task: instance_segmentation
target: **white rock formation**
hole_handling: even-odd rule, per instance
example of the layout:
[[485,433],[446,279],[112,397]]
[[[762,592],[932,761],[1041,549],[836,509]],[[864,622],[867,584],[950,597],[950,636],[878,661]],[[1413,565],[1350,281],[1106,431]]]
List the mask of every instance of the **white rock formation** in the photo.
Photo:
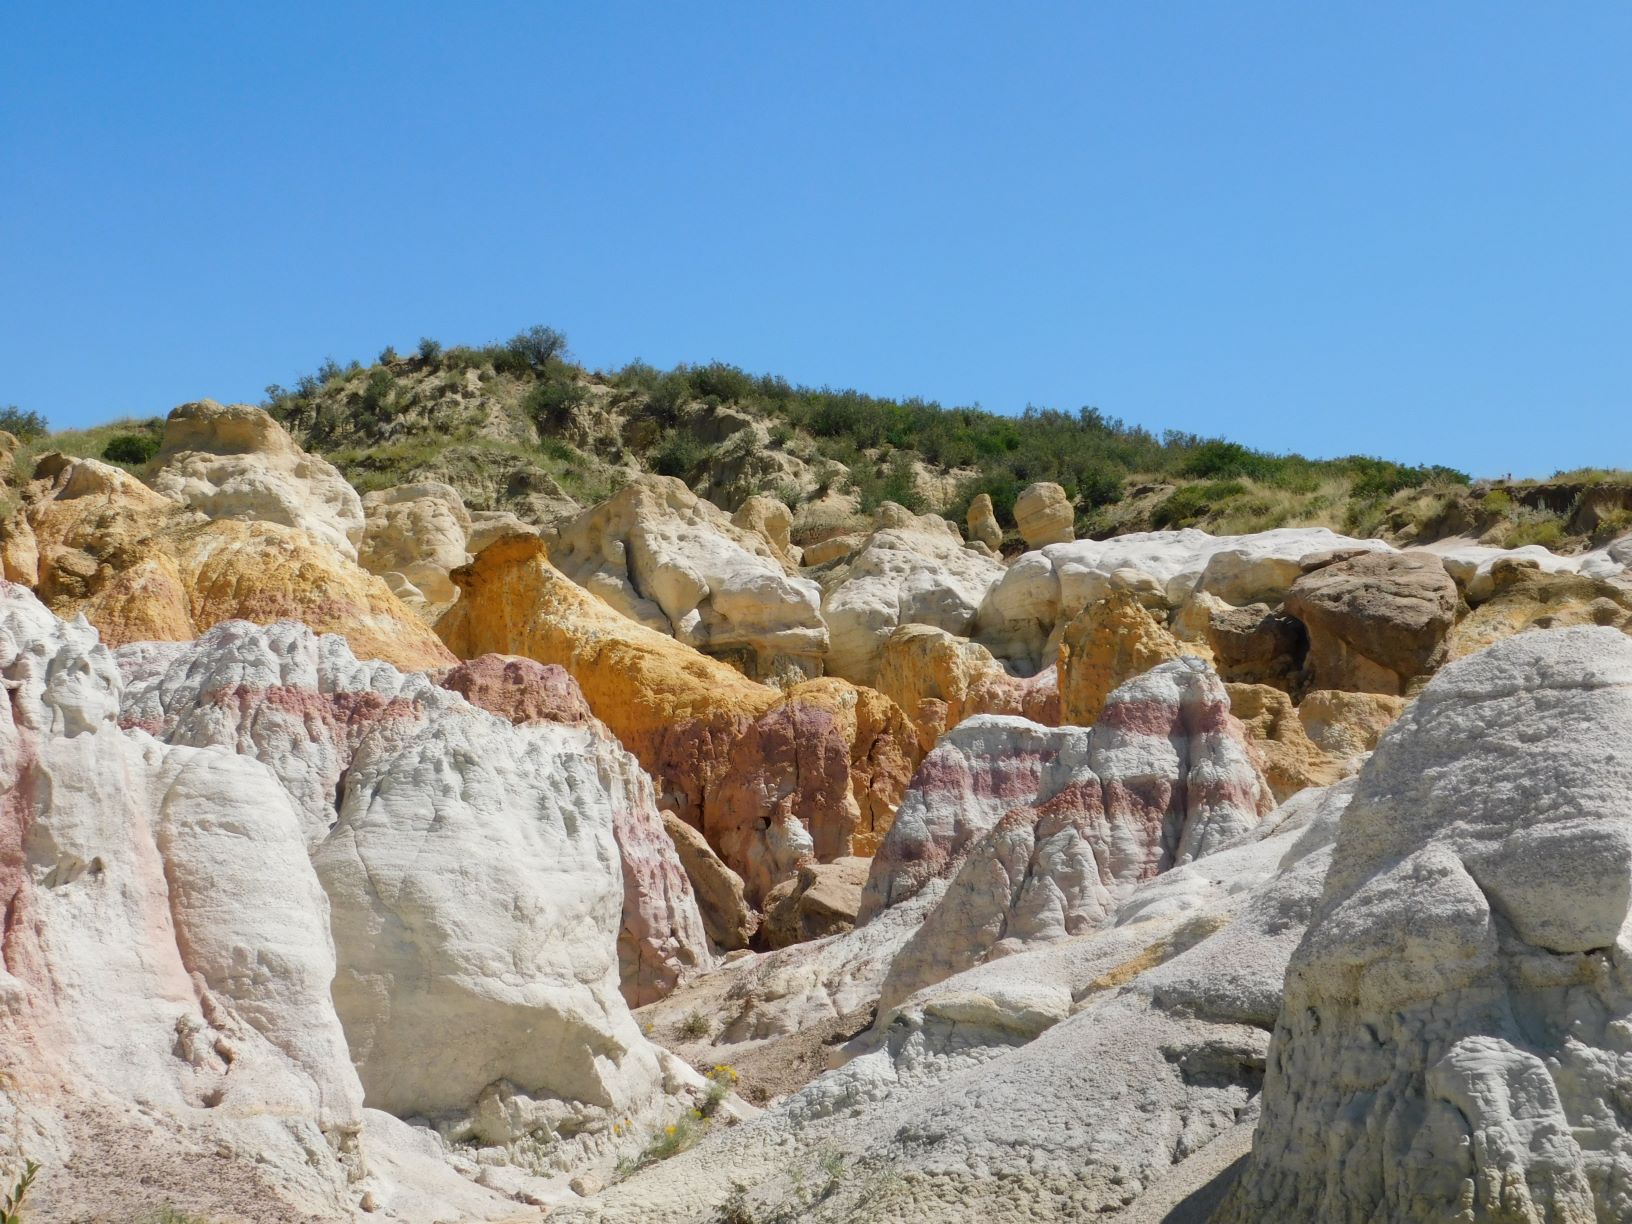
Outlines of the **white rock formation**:
[[1632,1147],[1624,1065],[1632,1018],[1632,980],[1624,966],[1632,889],[1632,828],[1625,801],[1632,774],[1632,642],[1614,629],[1574,628],[1521,634],[1441,670],[1381,740],[1345,817],[1317,911],[1289,967],[1253,1155],[1221,1219],[1586,1221],[1626,1218],[1632,1211]]
[[858,921],[933,887],[938,900],[896,958],[882,993],[885,1008],[923,986],[1025,945],[1083,933],[1102,921],[1133,888],[1172,867],[1198,859],[1254,828],[1274,803],[1219,679],[1196,659],[1163,664],[1114,691],[1095,727],[1047,728],[1008,716],[978,716],[949,731],[921,767],[872,866]]
[[368,493],[361,498],[366,520],[358,555],[359,563],[370,572],[386,577],[398,575],[422,596],[428,618],[454,601],[458,593],[449,576],[451,570],[468,563],[467,540],[472,524],[459,493],[447,484],[424,482]]
[[1632,537],[1625,537],[1584,553],[1564,556],[1537,544],[1508,549],[1479,544],[1464,538],[1453,538],[1419,546],[1424,550],[1439,556],[1450,574],[1470,603],[1478,604],[1493,595],[1492,567],[1501,559],[1533,560],[1543,572],[1578,573],[1586,577],[1607,579],[1624,577],[1632,560]]
[[[41,1218],[129,1218],[169,1207],[242,1221],[349,1220],[359,1208],[396,1220],[535,1218],[518,1204],[569,1193],[538,1174],[611,1158],[641,1141],[634,1131],[683,1107],[699,1077],[644,1041],[619,994],[620,858],[620,804],[651,804],[650,784],[593,725],[513,725],[416,676],[355,660],[340,642],[287,623],[264,628],[231,621],[197,642],[126,648],[132,690],[90,627],[54,619],[23,587],[0,584],[0,675],[10,692],[0,725],[0,1163],[37,1158],[47,1166],[29,1201]],[[175,743],[118,722],[125,696],[142,721]],[[435,1117],[412,1127],[363,1104]]]
[[[598,724],[512,726],[417,673],[402,673],[384,662],[359,662],[337,635],[316,635],[292,621],[262,627],[235,620],[218,626],[194,643],[150,643],[121,648],[117,656],[127,678],[124,720],[172,743],[225,747],[271,766],[301,813],[306,840],[315,855],[336,854],[324,846],[345,829],[347,804],[386,802],[365,791],[363,764],[417,743],[417,758],[403,758],[399,776],[378,778],[378,786],[394,795],[407,786],[403,821],[438,818],[431,827],[401,836],[469,839],[456,854],[463,880],[479,866],[504,873],[557,856],[568,875],[552,884],[564,905],[557,914],[543,892],[508,922],[496,920],[491,939],[545,940],[518,919],[594,932],[601,916],[580,894],[623,911],[614,925],[622,986],[633,1003],[648,1002],[712,960],[695,898],[657,809],[651,782],[630,755]],[[509,893],[483,895],[505,908],[518,901]],[[428,878],[417,886],[435,890],[462,887]],[[593,953],[577,948],[568,957],[600,956],[613,950],[596,946]],[[431,913],[404,929],[425,929],[438,921]],[[607,877],[606,863],[617,875],[620,861],[626,890]],[[373,938],[359,934],[361,952],[374,952]],[[354,828],[344,838],[365,858]],[[606,862],[601,834],[616,839]],[[575,974],[590,972],[582,959],[573,962]],[[585,1006],[586,1016],[612,1013]]]
[[1325,528],[1288,528],[1237,536],[1214,536],[1196,529],[1129,534],[1105,540],[1080,540],[1029,552],[1014,561],[981,604],[973,635],[996,654],[1034,668],[1051,657],[1057,632],[1089,603],[1105,595],[1117,570],[1133,570],[1159,582],[1169,607],[1178,607],[1195,590],[1207,591],[1231,603],[1276,602],[1300,572],[1298,562],[1305,557],[1338,550],[1390,550],[1386,542],[1341,536]]
[[547,538],[552,563],[573,580],[626,616],[713,655],[748,650],[760,661],[757,671],[776,672],[780,660],[803,660],[802,670],[815,675],[829,640],[820,612],[820,591],[813,582],[797,576],[761,533],[736,526],[723,511],[696,496],[677,478],[638,476],[611,499],[558,526]]
[[[5,915],[0,950],[0,1152],[10,1164],[20,1148],[49,1166],[33,1199],[38,1210],[141,1209],[144,1197],[188,1189],[184,1152],[253,1150],[260,1164],[230,1169],[191,1197],[213,1211],[251,1202],[254,1218],[349,1214],[359,1163],[362,1091],[328,992],[336,968],[326,898],[307,859],[298,816],[274,776],[257,762],[228,754],[165,746],[117,726],[121,681],[111,656],[87,624],[54,619],[23,587],[0,585],[0,671],[12,697],[0,710],[0,912]],[[146,1185],[126,1181],[126,1158],[141,1163],[149,1152]]]
[[1229,713],[1229,698],[1218,678],[1200,660],[1185,658],[1162,664],[1113,691],[1096,726],[1047,728],[1014,716],[978,715],[950,731],[921,765],[873,862],[859,922],[917,892],[931,879],[949,879],[977,841],[1017,808],[1045,805],[1072,788],[1088,791],[1075,799],[1099,826],[1105,880],[1137,881],[1202,854],[1252,827],[1274,804],[1240,726]]
[[333,993],[370,1104],[401,1116],[434,1116],[468,1109],[492,1083],[507,1082],[526,1098],[558,1105],[549,1121],[578,1131],[586,1122],[643,1106],[658,1080],[658,1065],[619,997],[615,940],[621,905],[611,813],[593,756],[583,751],[582,733],[549,726],[514,729],[472,709],[467,717],[445,718],[366,738],[350,764],[337,825],[313,856],[330,899],[340,966]]
[[[1340,815],[1353,783],[1302,795],[1220,851],[1150,880],[1129,895],[1106,922],[1083,934],[1023,948],[934,984],[881,1011],[874,1029],[848,1046],[849,1061],[740,1126],[713,1131],[699,1147],[618,1184],[564,1220],[666,1224],[716,1218],[728,1201],[739,1216],[866,1224],[1014,1224],[1101,1218],[1157,1221],[1246,1149],[1282,974],[1320,891]],[[836,962],[835,949],[858,942],[924,900],[922,894],[865,928],[809,948],[810,961]],[[744,975],[738,995],[744,1002],[766,983]]]
[[150,484],[159,493],[212,519],[260,520],[300,528],[335,548],[346,560],[355,561],[364,526],[364,511],[358,494],[333,465],[303,451],[277,422],[261,409],[243,404],[224,406],[207,399],[173,409],[166,421],[163,443]]
[[873,684],[884,642],[897,626],[912,623],[929,625],[962,637],[969,636],[975,615],[990,588],[1005,574],[1003,564],[987,552],[968,547],[954,525],[934,515],[915,516],[890,502],[878,509],[877,526],[857,553],[823,578],[822,612],[831,635],[827,672],[859,684]]

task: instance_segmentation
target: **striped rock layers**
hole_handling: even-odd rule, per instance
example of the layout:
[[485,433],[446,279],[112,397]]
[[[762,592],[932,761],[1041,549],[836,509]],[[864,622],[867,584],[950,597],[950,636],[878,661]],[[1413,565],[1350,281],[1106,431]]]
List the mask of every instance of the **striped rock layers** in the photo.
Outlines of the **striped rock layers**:
[[727,864],[744,878],[750,900],[757,903],[776,883],[793,877],[801,862],[871,854],[885,832],[913,766],[915,737],[900,708],[879,693],[831,678],[808,681],[782,691],[751,681],[729,666],[614,612],[554,569],[538,539],[514,536],[487,547],[472,565],[454,573],[463,595],[437,626],[447,645],[464,658],[492,652],[521,655],[563,667],[578,682],[592,710],[653,775],[660,804],[702,831]]
[[[690,883],[662,826],[649,781],[635,762],[589,714],[568,677],[527,660],[478,659],[452,670],[439,688],[428,677],[356,660],[343,641],[286,621],[264,628],[228,621],[191,644],[135,644],[117,652],[126,677],[124,720],[170,743],[223,747],[260,760],[273,770],[301,812],[307,841],[317,855],[340,830],[367,762],[393,787],[423,783],[433,797],[441,784],[424,771],[449,767],[496,791],[492,803],[512,803],[510,768],[553,753],[562,786],[583,787],[570,799],[572,820],[607,820],[622,864],[622,918],[617,937],[620,985],[633,1006],[652,1001],[711,959]],[[481,762],[464,762],[460,745],[486,739],[495,757]],[[484,715],[450,689],[460,689],[484,701],[517,729]],[[387,776],[393,767],[406,772],[397,782]],[[406,756],[404,744],[425,742]]]
[[1132,887],[1176,865],[1191,861],[1249,830],[1274,806],[1270,791],[1218,678],[1196,660],[1184,659],[1162,665],[1115,691],[1094,728],[1047,728],[1008,716],[978,716],[952,730],[922,764],[872,865],[858,918],[862,923],[925,892],[940,896],[891,969],[884,1004],[978,962],[1000,941],[1044,940],[1080,933],[1105,917]]

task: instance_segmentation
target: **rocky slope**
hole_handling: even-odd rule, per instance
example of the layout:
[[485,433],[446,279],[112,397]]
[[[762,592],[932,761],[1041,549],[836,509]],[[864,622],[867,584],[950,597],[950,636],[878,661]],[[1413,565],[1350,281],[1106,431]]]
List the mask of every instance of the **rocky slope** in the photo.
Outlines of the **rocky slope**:
[[[88,625],[57,620],[20,586],[0,587],[0,622],[6,647],[5,805],[0,815],[5,923],[0,1001],[6,1146],[52,1165],[34,1200],[46,1218],[122,1218],[172,1202],[234,1220],[346,1219],[358,1205],[406,1220],[452,1209],[467,1218],[509,1218],[515,1204],[457,1176],[480,1171],[458,1145],[467,1136],[512,1158],[516,1189],[618,1143],[613,1127],[642,1112],[661,1114],[688,1074],[642,1038],[616,987],[620,889],[612,795],[590,804],[614,748],[584,728],[517,728],[416,677],[358,664],[343,644],[290,624],[266,631],[230,622],[200,645],[134,647],[122,670]],[[308,669],[320,662],[368,682],[322,695]],[[313,785],[349,755],[339,786]],[[198,1160],[221,1171],[201,1182]]]
[[428,343],[416,356],[387,352],[373,365],[328,365],[290,390],[270,387],[267,405],[306,446],[331,458],[365,491],[430,480],[455,486],[472,510],[513,512],[546,523],[601,502],[640,471],[675,476],[729,513],[757,494],[787,502],[797,545],[852,531],[885,499],[970,524],[970,538],[1013,553],[1086,534],[1098,536],[1188,527],[1235,535],[1288,526],[1321,526],[1402,544],[1452,540],[1505,548],[1542,544],[1575,555],[1632,529],[1632,484],[1623,472],[1585,470],[1541,480],[1471,480],[1448,467],[1411,467],[1360,455],[1325,461],[1256,452],[1228,441],[1171,433],[1159,438],[1088,408],[1074,414],[1030,409],[1018,417],[790,384],[716,363],[661,372],[637,362],[620,370],[594,371],[570,362],[557,332],[541,345],[537,329],[505,344],[446,348]]
[[[1629,895],[1615,807],[1632,595],[1625,538],[1573,553],[1450,539],[1426,548],[1312,525],[1225,536],[1187,528],[1084,539],[1081,495],[1052,480],[970,505],[965,526],[924,509],[959,497],[943,470],[894,462],[917,508],[830,487],[731,394],[635,386],[509,358],[415,358],[329,379],[279,403],[294,433],[260,409],[199,401],[172,412],[139,465],[8,443],[10,508],[0,525],[0,669],[9,693],[0,734],[0,1175],[32,1156],[45,1165],[29,1202],[39,1219],[126,1221],[172,1208],[211,1220],[718,1220],[1358,1219],[1609,1219],[1624,1214],[1615,956]],[[559,488],[470,454],[532,463],[554,429],[595,459]],[[374,459],[444,426],[453,400],[465,424],[402,485]],[[685,481],[640,470],[683,436],[699,444]],[[818,419],[792,390],[776,410],[797,441]],[[771,472],[806,491],[784,501],[755,492]]]

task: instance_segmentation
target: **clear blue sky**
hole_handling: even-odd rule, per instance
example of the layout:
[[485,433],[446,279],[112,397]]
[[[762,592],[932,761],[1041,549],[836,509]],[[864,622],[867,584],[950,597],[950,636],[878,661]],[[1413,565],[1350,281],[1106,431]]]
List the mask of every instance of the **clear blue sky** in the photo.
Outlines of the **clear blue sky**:
[[447,343],[489,341],[539,321],[562,328],[587,364],[723,360],[801,380],[1001,409],[1092,404],[1129,420],[1321,455],[1360,451],[1496,474],[1632,461],[1632,5],[1488,3],[965,3],[87,4],[10,5],[0,40],[0,400],[43,411],[59,427],[163,410],[197,396],[258,400],[266,384],[431,334]]

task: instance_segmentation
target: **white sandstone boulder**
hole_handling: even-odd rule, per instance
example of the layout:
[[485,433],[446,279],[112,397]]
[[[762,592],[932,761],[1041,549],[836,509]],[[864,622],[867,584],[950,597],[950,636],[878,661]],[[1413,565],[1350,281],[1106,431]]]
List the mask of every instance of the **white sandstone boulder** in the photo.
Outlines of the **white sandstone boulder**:
[[366,520],[358,555],[359,563],[370,572],[388,578],[397,574],[423,596],[428,618],[455,600],[458,592],[448,573],[470,561],[466,543],[472,524],[459,493],[448,485],[426,481],[366,494],[361,498]]
[[[111,656],[85,622],[59,622],[22,587],[0,585],[0,669],[12,698],[0,712],[0,910],[5,916],[0,982],[0,1115],[8,1119],[0,1150],[9,1165],[26,1153],[47,1166],[30,1201],[43,1219],[159,1208],[170,1198],[256,1220],[298,1217],[348,1218],[356,1199],[349,1183],[360,1170],[361,1087],[328,991],[336,968],[327,901],[307,858],[299,817],[272,773],[255,761],[223,753],[164,745],[116,725],[121,680]],[[255,1152],[255,1160],[226,1166],[200,1186],[184,1152]],[[126,1159],[141,1161],[146,1174],[139,1185],[123,1175]]]
[[574,581],[628,617],[708,653],[727,656],[744,651],[755,659],[749,671],[773,675],[789,661],[806,674],[817,674],[829,639],[820,612],[820,591],[814,583],[798,576],[763,534],[735,525],[727,514],[695,495],[677,478],[638,476],[609,500],[560,525],[547,538],[552,563]]
[[[446,778],[470,770],[472,791],[456,793],[477,806],[456,835],[471,839],[460,858],[478,854],[497,867],[505,861],[500,838],[527,836],[510,825],[520,817],[548,822],[541,803],[570,808],[568,827],[536,836],[563,837],[562,862],[584,854],[580,884],[622,913],[613,926],[620,980],[632,1003],[648,1002],[712,961],[696,900],[657,810],[651,781],[616,740],[588,715],[570,679],[524,660],[490,668],[477,661],[456,670],[473,696],[499,708],[502,717],[485,712],[422,674],[400,672],[384,662],[356,660],[341,637],[315,634],[291,621],[263,627],[239,621],[221,624],[193,643],[149,643],[121,648],[117,656],[127,678],[123,719],[171,743],[222,747],[261,760],[275,772],[300,811],[307,844],[320,856],[360,784],[359,759],[416,737],[424,754],[452,754],[418,784],[426,788],[415,803],[432,804]],[[614,838],[611,877],[600,867],[602,832]],[[575,913],[570,922],[590,933],[595,913]],[[528,937],[499,922],[493,937]],[[513,674],[515,692],[501,693],[499,677]],[[557,921],[539,899],[536,921]],[[571,687],[570,694],[549,690],[551,682]],[[549,724],[552,709],[565,725]],[[448,887],[427,878],[424,888]]]
[[159,493],[212,519],[260,520],[302,529],[332,547],[348,560],[355,562],[366,519],[359,495],[332,464],[301,449],[286,431],[262,409],[243,404],[225,406],[205,400],[179,406],[169,414],[151,485]]
[[1288,969],[1251,1160],[1218,1219],[1234,1222],[1297,1217],[1335,1221],[1485,1219],[1544,1221],[1620,1219],[1632,1212],[1632,1160],[1624,1108],[1624,1060],[1632,1019],[1632,986],[1623,963],[1632,895],[1632,826],[1625,801],[1632,770],[1632,642],[1616,630],[1589,627],[1523,633],[1442,669],[1382,738],[1345,816],[1318,907]]
[[890,502],[883,504],[876,515],[877,526],[856,553],[823,577],[822,613],[832,638],[826,666],[829,673],[859,684],[874,683],[884,642],[899,624],[925,624],[961,637],[969,637],[976,613],[988,591],[1004,574],[1004,565],[988,552],[967,546],[954,525],[934,515],[915,516]]

